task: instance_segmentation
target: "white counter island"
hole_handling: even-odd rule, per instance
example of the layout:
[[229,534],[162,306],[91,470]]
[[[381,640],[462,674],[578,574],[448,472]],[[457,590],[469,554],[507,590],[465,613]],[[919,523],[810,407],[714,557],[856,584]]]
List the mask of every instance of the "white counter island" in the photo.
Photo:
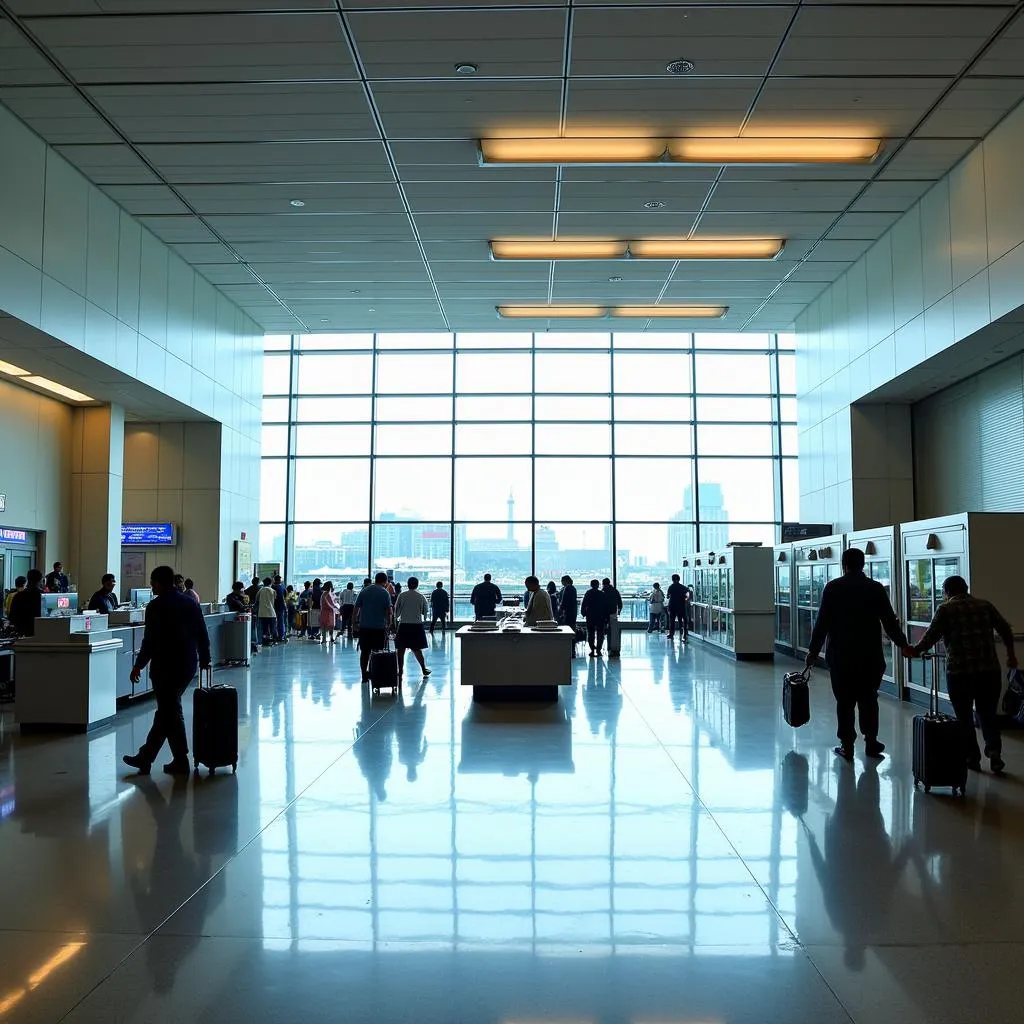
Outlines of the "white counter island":
[[474,700],[557,700],[559,686],[571,685],[574,630],[564,626],[551,630],[508,628],[477,632],[472,626],[464,626],[455,633],[461,644],[461,685],[473,687]]

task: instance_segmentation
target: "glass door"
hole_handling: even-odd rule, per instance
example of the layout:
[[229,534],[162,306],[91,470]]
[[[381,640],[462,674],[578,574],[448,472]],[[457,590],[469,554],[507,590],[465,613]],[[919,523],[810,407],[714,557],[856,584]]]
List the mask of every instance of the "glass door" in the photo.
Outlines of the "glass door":
[[[869,562],[867,567],[868,575],[874,580],[882,585],[891,603],[892,596],[891,564],[888,559],[879,559]],[[895,682],[894,667],[894,647],[883,629],[882,634],[882,647],[885,660],[885,668],[883,678],[891,684]]]
[[809,645],[813,628],[812,571],[812,565],[799,565],[797,569],[797,647],[806,651]]
[[[948,577],[961,574],[961,558],[946,556],[939,558],[921,558],[909,559],[906,564],[907,581],[907,635],[912,645],[920,641],[928,627],[938,607],[944,600],[942,584]],[[927,694],[932,686],[932,674],[935,662],[913,659],[909,662],[907,680],[908,688]],[[945,698],[944,665],[940,665],[939,692]],[[944,655],[944,647],[940,642],[934,649],[934,654]]]
[[792,594],[791,583],[791,568],[787,565],[778,565],[776,571],[776,638],[779,643],[787,646],[792,646],[792,632],[791,609]]

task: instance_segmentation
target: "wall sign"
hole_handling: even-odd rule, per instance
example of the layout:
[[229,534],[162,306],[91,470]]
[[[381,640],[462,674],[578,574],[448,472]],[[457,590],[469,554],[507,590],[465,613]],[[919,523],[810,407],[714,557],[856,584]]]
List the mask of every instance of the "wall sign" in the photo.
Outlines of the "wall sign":
[[27,543],[27,531],[7,528],[0,528],[0,541],[11,543]]
[[5,512],[6,510],[6,493],[0,493],[0,513]]
[[831,535],[833,531],[832,524],[817,524],[783,523],[781,530],[781,542],[784,543]]
[[121,544],[127,546],[174,546],[176,542],[175,527],[173,523],[123,523],[121,527]]

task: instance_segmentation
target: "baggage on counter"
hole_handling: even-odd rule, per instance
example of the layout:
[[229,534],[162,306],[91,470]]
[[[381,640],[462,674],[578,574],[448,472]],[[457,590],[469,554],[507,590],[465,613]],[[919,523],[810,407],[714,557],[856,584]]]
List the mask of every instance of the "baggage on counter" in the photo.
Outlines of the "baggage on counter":
[[198,775],[200,764],[206,766],[212,775],[218,767],[231,767],[233,771],[237,771],[238,755],[238,702],[237,691],[234,687],[223,685],[213,685],[213,669],[200,671],[199,684],[193,693],[193,722],[192,751],[195,770]]
[[924,661],[931,660],[934,664],[928,714],[917,714],[913,720],[913,741],[912,768],[915,787],[922,783],[927,794],[933,786],[950,787],[965,796],[968,771],[961,727],[956,718],[939,712],[939,665],[943,658],[925,655]]
[[810,669],[805,669],[801,672],[793,672],[784,674],[783,687],[783,710],[786,723],[795,728],[800,727],[810,721],[809,683]]

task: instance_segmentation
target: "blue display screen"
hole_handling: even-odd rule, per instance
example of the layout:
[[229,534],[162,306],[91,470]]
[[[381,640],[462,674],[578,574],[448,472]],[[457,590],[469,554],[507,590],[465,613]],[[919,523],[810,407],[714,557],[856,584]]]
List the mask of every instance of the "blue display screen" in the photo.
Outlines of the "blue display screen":
[[126,545],[173,546],[175,542],[174,523],[123,523],[121,529],[121,544]]

